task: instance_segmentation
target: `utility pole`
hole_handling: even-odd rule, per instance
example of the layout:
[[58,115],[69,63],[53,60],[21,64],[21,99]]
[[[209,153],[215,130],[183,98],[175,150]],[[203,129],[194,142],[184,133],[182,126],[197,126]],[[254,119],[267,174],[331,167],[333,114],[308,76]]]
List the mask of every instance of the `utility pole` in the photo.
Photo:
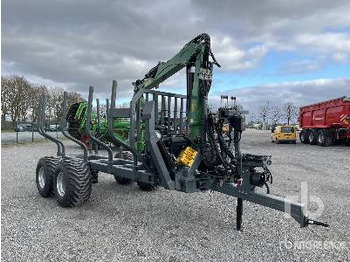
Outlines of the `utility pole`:
[[[265,130],[267,130],[269,125],[269,115],[266,119],[266,125]],[[267,101],[267,106],[269,112],[270,110],[269,105],[269,101]]]

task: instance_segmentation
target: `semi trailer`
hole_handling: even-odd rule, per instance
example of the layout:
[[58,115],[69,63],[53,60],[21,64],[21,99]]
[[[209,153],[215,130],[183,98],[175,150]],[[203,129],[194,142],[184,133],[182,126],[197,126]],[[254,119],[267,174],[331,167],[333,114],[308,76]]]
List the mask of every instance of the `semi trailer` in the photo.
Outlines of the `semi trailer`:
[[330,146],[338,142],[350,143],[350,95],[341,97],[301,107],[299,114],[299,125],[302,130],[300,133],[300,142],[307,144],[325,146]]

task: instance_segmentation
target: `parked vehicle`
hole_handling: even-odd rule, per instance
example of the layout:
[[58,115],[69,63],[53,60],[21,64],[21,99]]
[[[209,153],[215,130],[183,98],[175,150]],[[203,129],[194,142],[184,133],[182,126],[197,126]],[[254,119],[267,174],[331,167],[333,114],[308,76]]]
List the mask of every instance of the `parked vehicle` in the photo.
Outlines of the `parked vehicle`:
[[281,125],[276,127],[271,130],[271,142],[274,142],[278,144],[281,143],[296,143],[296,134],[297,128],[296,130],[295,126],[287,125]]
[[50,124],[49,129],[51,132],[60,131],[60,125],[56,125],[54,124],[55,125],[51,125]]
[[53,132],[60,131],[60,125],[55,125],[55,124],[53,125],[48,125],[44,127],[44,130],[48,132]]
[[343,97],[338,98],[310,105],[301,107],[299,114],[299,124],[302,129],[299,136],[302,143],[315,145],[316,144],[323,146],[329,146],[337,142],[343,142],[350,143],[350,97],[343,96]]
[[19,125],[15,126],[15,132],[22,132],[31,131],[32,125],[30,124],[17,124]]
[[15,131],[16,132],[24,132],[25,131],[23,126],[19,125],[17,125],[17,127],[16,125],[14,129]]

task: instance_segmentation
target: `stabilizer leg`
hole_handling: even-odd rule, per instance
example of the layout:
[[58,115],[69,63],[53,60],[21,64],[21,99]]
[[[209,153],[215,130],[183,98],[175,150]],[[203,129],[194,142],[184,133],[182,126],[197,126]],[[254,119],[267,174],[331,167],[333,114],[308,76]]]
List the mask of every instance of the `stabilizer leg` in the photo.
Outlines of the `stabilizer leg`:
[[236,228],[238,231],[242,231],[242,223],[243,207],[243,200],[241,198],[237,198],[236,216],[236,224],[237,222]]

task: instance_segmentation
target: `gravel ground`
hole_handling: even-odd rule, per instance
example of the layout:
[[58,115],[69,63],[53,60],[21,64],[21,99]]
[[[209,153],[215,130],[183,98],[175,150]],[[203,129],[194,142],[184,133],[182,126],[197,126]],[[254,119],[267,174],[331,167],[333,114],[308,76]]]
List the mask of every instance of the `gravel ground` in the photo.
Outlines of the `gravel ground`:
[[[274,175],[274,182],[271,186],[272,194],[294,196],[300,195],[301,182],[308,182],[308,193],[311,199],[318,196],[324,204],[324,210],[318,220],[330,223],[331,227],[327,228],[311,226],[303,229],[293,220],[285,218],[282,213],[250,203],[245,202],[243,220],[244,232],[235,232],[235,198],[216,193],[207,193],[186,194],[160,188],[153,192],[143,192],[134,184],[130,186],[119,186],[111,175],[101,174],[99,183],[94,185],[91,200],[81,207],[65,209],[59,207],[54,198],[44,199],[37,193],[34,174],[37,161],[41,157],[55,154],[55,146],[49,143],[2,148],[1,180],[2,184],[2,261],[254,261],[350,261],[350,208],[349,157],[350,147],[338,146],[326,148],[301,144],[274,144],[269,142],[269,133],[249,130],[243,134],[242,152],[273,155],[273,164],[270,169]],[[70,143],[67,151],[72,152],[77,149]],[[316,208],[311,203],[309,208]]]

